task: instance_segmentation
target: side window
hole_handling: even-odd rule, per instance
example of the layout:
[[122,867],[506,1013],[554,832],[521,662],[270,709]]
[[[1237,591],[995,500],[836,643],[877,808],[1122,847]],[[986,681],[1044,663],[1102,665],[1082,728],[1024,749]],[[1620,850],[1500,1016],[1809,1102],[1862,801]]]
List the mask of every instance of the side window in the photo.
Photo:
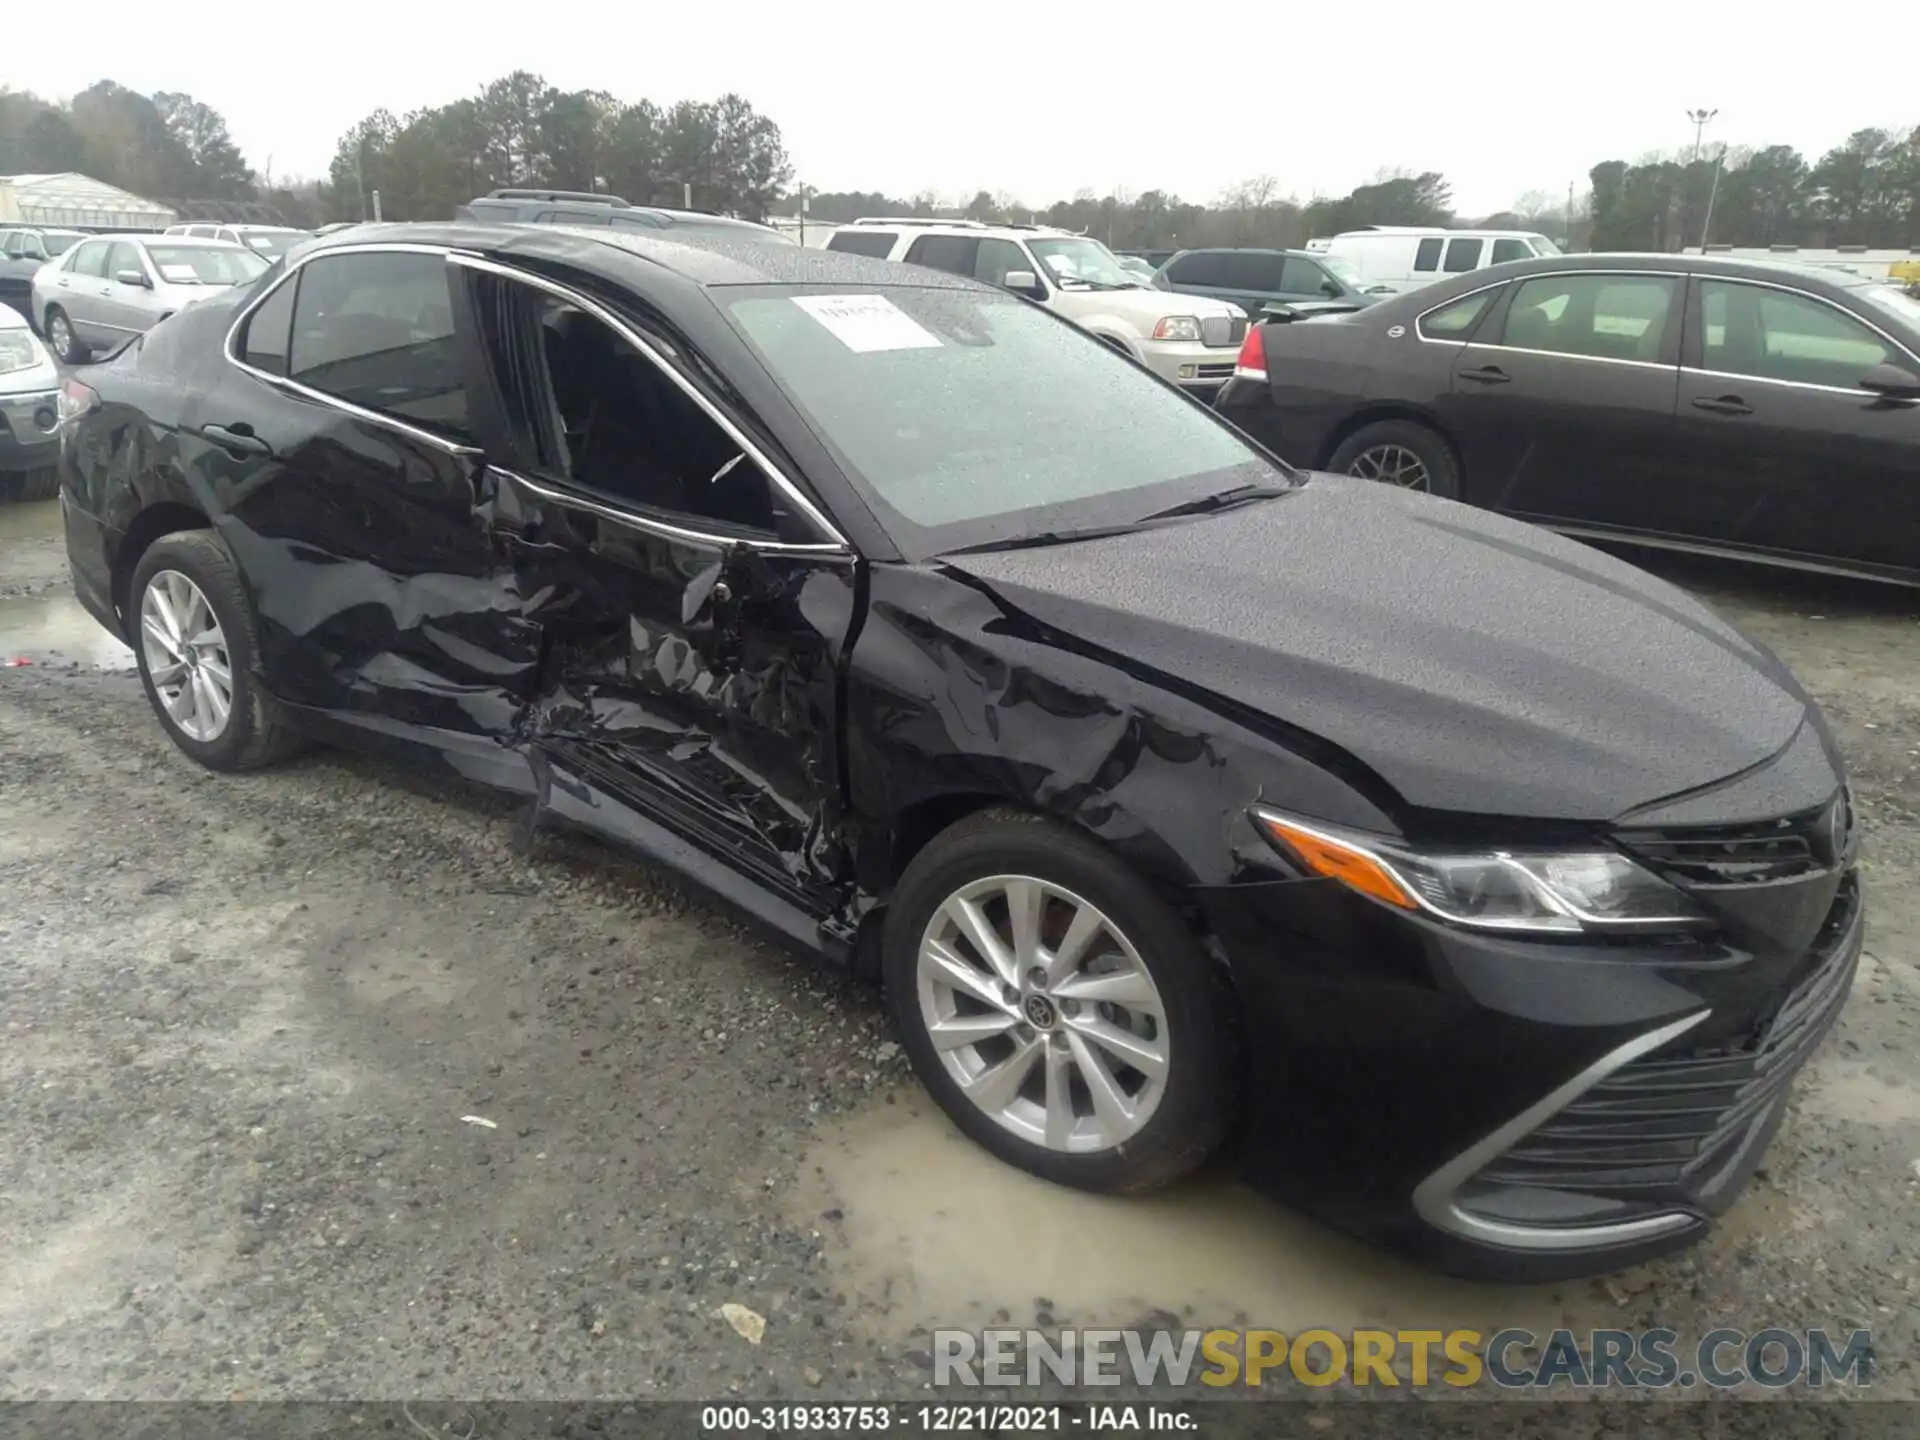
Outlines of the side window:
[[1859,320],[1819,300],[1798,293],[1727,281],[1701,280],[1703,362],[1706,369],[1773,380],[1854,389],[1865,372],[1882,363],[1905,363],[1904,357]]
[[1498,264],[1532,257],[1533,252],[1531,246],[1524,240],[1512,238],[1500,238],[1492,241],[1492,251],[1489,264]]
[[445,261],[437,255],[414,253],[361,253],[318,258],[302,267],[294,309],[287,373],[301,384],[369,410],[403,419],[459,440],[469,440],[466,395],[454,333]]
[[1254,251],[1228,252],[1225,258],[1230,278],[1228,284],[1233,288],[1264,293],[1279,293],[1282,288],[1285,260],[1279,255]]
[[1035,267],[1018,245],[1004,239],[984,238],[979,241],[974,270],[974,277],[990,284],[1004,286],[1009,271],[1034,271]]
[[1570,274],[1529,279],[1518,284],[1499,345],[1604,359],[1658,362],[1662,357],[1677,281],[1671,277]]
[[145,275],[145,269],[136,250],[131,244],[117,243],[112,245],[108,252],[106,264],[106,275],[117,281],[123,272],[135,271]]
[[[736,442],[674,378],[607,324],[570,303],[506,280],[480,276],[476,311],[501,384],[509,391],[508,408],[542,471],[631,508],[657,513],[662,520],[702,532],[739,531],[770,536],[777,533],[781,509],[772,483]],[[544,384],[539,366],[512,359],[537,345],[544,359]]]
[[249,365],[273,375],[287,374],[288,352],[298,277],[279,285],[249,318],[239,346],[242,359]]
[[897,237],[896,232],[859,228],[841,228],[830,237],[826,248],[836,252],[859,254],[877,258],[886,258],[891,252]]
[[1288,257],[1285,262],[1284,278],[1281,288],[1286,294],[1332,298],[1344,293],[1343,288],[1316,262],[1300,257]]
[[615,229],[638,230],[657,232],[664,228],[658,221],[649,216],[618,213],[607,215],[605,223]]
[[1416,321],[1416,329],[1423,338],[1465,341],[1500,292],[1500,287],[1496,286],[1460,298],[1422,316]]
[[904,258],[907,263],[920,265],[970,277],[974,272],[979,241],[975,236],[923,235],[913,241]]
[[1419,241],[1415,257],[1414,268],[1415,272],[1432,272],[1437,270],[1440,261],[1443,245],[1442,239],[1438,237],[1428,237]]
[[106,262],[110,246],[109,242],[96,241],[83,244],[77,248],[70,267],[74,273],[85,276],[104,277],[106,273]]
[[1167,272],[1169,282],[1175,285],[1189,285],[1201,287],[1224,287],[1232,283],[1227,266],[1228,252],[1214,251],[1188,253],[1172,261]]
[[1464,273],[1478,268],[1484,242],[1477,238],[1456,238],[1448,241],[1443,266],[1444,272],[1452,274]]

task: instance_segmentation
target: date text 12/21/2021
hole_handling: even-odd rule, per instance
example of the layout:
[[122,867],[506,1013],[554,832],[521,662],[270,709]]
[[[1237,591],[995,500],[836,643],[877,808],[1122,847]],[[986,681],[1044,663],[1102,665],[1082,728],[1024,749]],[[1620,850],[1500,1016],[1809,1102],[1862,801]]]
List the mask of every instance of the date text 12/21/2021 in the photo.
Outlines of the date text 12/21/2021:
[[1199,1419],[1192,1406],[1129,1404],[1018,1405],[1002,1404],[824,1404],[718,1405],[702,1407],[699,1426],[703,1434],[744,1433],[975,1433],[1084,1432],[1106,1434],[1121,1431],[1191,1433],[1199,1429]]

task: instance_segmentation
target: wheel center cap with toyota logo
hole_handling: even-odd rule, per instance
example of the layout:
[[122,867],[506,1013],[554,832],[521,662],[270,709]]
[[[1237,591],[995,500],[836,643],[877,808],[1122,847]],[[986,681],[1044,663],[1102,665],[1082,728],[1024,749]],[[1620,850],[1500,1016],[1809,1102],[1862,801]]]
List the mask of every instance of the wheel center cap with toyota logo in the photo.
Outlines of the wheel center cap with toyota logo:
[[1057,1024],[1058,1014],[1055,1006],[1048,996],[1038,993],[1030,993],[1025,997],[1022,1007],[1026,1019],[1036,1030],[1050,1030]]

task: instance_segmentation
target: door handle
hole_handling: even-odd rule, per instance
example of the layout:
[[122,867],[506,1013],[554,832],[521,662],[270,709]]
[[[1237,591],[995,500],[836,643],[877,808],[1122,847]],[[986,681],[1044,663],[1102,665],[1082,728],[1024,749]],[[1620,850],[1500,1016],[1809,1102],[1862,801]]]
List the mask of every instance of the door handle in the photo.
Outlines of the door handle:
[[242,422],[230,427],[216,424],[202,426],[200,434],[233,456],[270,455],[273,451],[269,444],[252,433],[251,427]]
[[1753,413],[1752,407],[1737,396],[1728,395],[1719,397],[1707,397],[1695,398],[1691,403],[1695,408],[1712,413],[1731,416],[1748,415]]
[[1476,383],[1489,385],[1510,383],[1512,378],[1497,366],[1490,365],[1479,368],[1457,371],[1458,378]]

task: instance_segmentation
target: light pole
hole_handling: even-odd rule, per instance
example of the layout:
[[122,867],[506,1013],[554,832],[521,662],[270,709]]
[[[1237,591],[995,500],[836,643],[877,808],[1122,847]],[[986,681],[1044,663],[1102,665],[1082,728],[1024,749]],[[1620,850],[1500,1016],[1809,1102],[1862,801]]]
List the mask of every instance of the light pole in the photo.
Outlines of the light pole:
[[1717,115],[1717,109],[1696,108],[1685,112],[1697,131],[1693,156],[1693,160],[1697,162],[1700,156],[1704,129]]

